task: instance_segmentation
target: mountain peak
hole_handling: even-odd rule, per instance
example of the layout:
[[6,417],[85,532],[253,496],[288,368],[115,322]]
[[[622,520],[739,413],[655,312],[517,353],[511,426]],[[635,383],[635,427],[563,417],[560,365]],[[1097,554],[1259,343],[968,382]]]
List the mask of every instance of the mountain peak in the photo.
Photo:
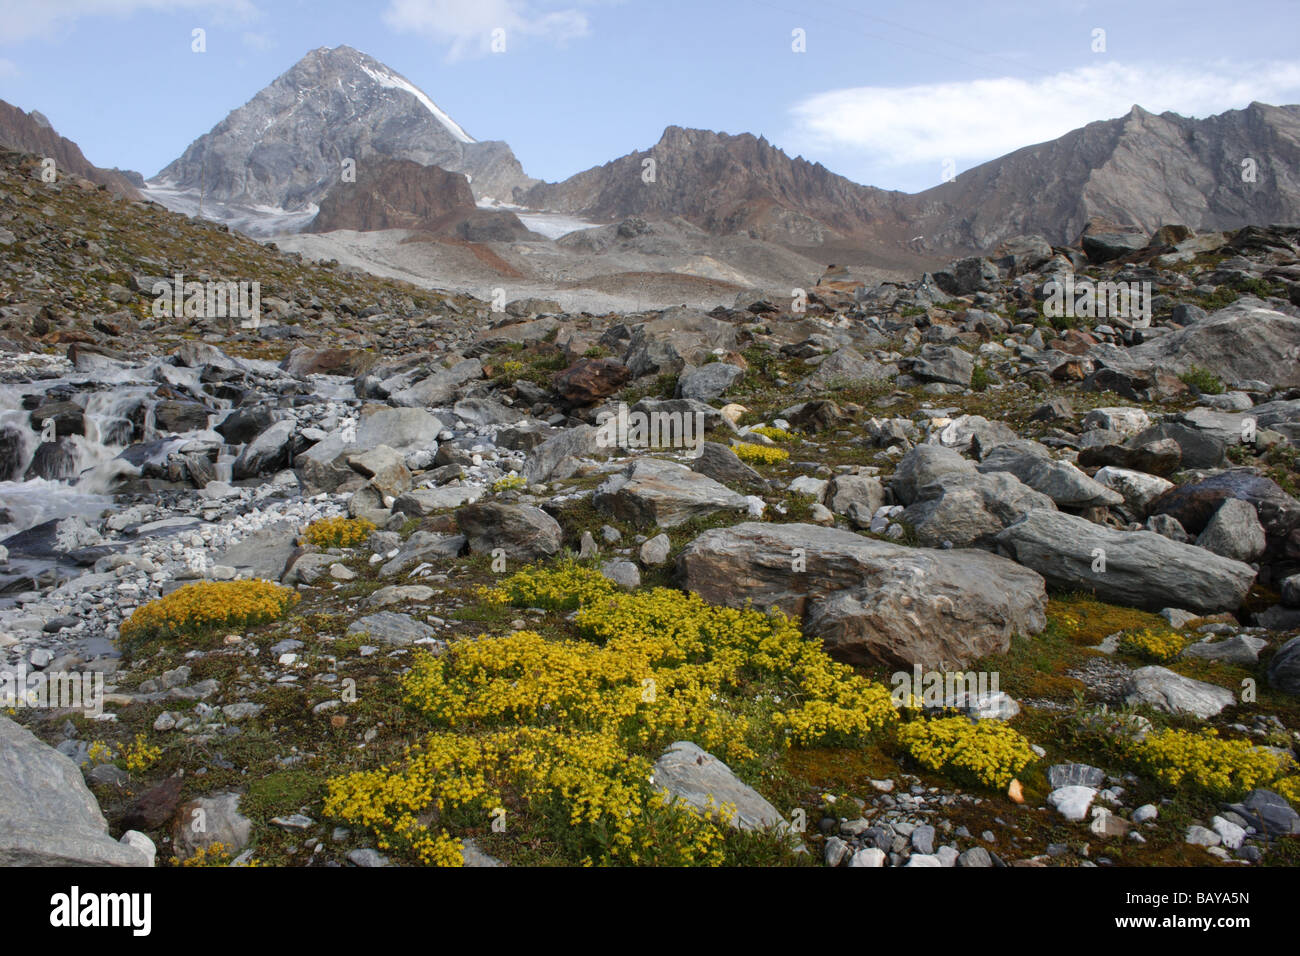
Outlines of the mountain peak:
[[477,198],[513,199],[513,189],[533,184],[504,142],[479,142],[417,86],[387,65],[351,47],[344,45],[312,49],[258,94],[199,139],[153,179],[161,202],[175,196],[175,208],[202,203],[210,215],[219,215],[223,206],[237,207],[230,212],[266,206],[286,214],[310,216],[332,185],[339,182],[349,159],[355,168],[373,159],[402,159],[467,175]]

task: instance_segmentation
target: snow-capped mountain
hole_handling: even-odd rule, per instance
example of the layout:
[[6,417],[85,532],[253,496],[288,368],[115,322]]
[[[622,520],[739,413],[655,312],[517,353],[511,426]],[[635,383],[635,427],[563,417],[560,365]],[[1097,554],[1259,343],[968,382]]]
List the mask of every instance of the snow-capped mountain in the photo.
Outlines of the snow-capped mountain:
[[537,181],[527,177],[506,142],[476,140],[420,89],[386,65],[352,48],[341,46],[314,50],[197,141],[149,182],[149,195],[169,207],[186,212],[198,211],[200,196],[204,214],[255,231],[289,230],[311,219],[329,187],[340,181],[344,160],[353,159],[359,165],[373,157],[403,159],[466,174],[476,199],[512,201],[516,188],[526,189]]

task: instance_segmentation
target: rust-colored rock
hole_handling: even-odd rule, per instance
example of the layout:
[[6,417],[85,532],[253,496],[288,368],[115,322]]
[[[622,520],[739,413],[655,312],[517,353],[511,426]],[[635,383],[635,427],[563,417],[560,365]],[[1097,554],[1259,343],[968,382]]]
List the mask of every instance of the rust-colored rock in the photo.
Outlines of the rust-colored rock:
[[555,392],[566,401],[576,405],[588,405],[613,394],[631,380],[631,371],[622,363],[609,359],[583,359],[553,376],[552,385]]

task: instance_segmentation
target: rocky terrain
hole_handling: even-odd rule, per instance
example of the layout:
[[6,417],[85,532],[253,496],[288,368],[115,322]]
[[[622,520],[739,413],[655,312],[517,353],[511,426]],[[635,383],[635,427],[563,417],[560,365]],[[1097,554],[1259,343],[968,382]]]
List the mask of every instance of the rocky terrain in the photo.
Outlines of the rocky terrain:
[[[741,290],[720,307],[573,313],[541,298],[494,303],[322,265],[68,175],[43,183],[38,157],[2,151],[0,174],[0,674],[102,678],[100,708],[10,706],[0,718],[0,859],[7,863],[361,865],[556,865],[588,862],[904,866],[1296,865],[1300,774],[1300,227],[1252,226],[1225,232],[1092,221],[1077,246],[1026,235],[903,281],[862,282],[832,271],[800,298]],[[261,282],[259,321],[159,313],[155,285],[179,273],[198,282]],[[1051,308],[1052,281],[1150,283],[1150,317]]]

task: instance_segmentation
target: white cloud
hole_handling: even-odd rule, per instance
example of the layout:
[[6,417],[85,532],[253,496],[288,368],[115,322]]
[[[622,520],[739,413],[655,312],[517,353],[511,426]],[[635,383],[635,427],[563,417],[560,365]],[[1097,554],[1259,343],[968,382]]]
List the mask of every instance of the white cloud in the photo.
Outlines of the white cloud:
[[265,52],[277,46],[276,41],[269,34],[249,31],[242,34],[241,39],[244,46],[251,50],[259,52]]
[[0,0],[0,21],[5,25],[0,42],[10,43],[34,37],[50,36],[70,26],[82,17],[108,15],[122,18],[138,13],[170,13],[186,10],[214,16],[218,22],[251,19],[258,14],[252,0]]
[[572,8],[545,9],[536,0],[391,0],[383,16],[384,21],[392,30],[420,34],[447,48],[449,60],[490,53],[493,31],[503,29],[507,54],[520,37],[537,38],[561,44],[569,39],[589,35],[589,21],[583,12]]
[[1090,122],[1124,115],[1135,104],[1153,113],[1171,111],[1190,116],[1202,116],[1248,105],[1253,100],[1279,104],[1300,101],[1300,63],[1235,64],[1223,63],[1187,68],[1176,66],[1130,66],[1113,63],[1062,72],[1035,79],[1003,78],[899,87],[863,87],[834,90],[812,95],[792,108],[795,131],[790,144],[798,149],[853,155],[855,161],[881,167],[922,164],[936,168],[947,157],[961,165],[982,162],[1031,144],[1053,139]]

